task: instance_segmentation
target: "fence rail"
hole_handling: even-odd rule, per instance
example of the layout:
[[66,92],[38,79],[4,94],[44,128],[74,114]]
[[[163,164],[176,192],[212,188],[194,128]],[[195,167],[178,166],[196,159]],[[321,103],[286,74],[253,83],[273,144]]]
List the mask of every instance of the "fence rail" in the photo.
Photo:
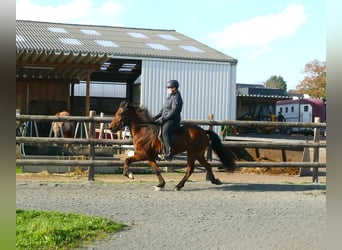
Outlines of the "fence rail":
[[[210,126],[222,126],[226,125],[239,126],[245,126],[256,125],[261,127],[263,126],[286,127],[292,127],[315,128],[326,128],[326,123],[320,123],[298,122],[281,122],[259,121],[247,121],[225,120],[182,120],[180,124],[186,125],[186,124]],[[88,116],[70,116],[66,117],[58,116],[59,117],[54,116],[32,115],[17,115],[16,118],[17,121],[75,121],[79,122],[102,123],[110,123],[113,119],[109,117],[102,117],[96,116],[92,117]]]
[[[118,160],[66,160],[44,159],[17,159],[16,162],[17,165],[32,165],[43,166],[47,165],[56,166],[87,166],[91,165],[98,166],[105,166],[109,167],[122,165],[122,161]],[[239,167],[267,167],[290,168],[298,168],[302,167],[317,168],[325,168],[327,164],[316,162],[238,162],[237,165]],[[184,166],[184,160],[173,160],[172,163],[164,161],[157,162],[159,166]],[[132,166],[141,166],[148,167],[149,165],[144,162],[134,162],[129,165]],[[217,161],[211,161],[210,164],[217,167],[222,166],[222,163]]]
[[[115,166],[122,165],[122,161],[116,160],[96,160],[94,147],[97,145],[132,145],[132,140],[102,139],[96,139],[94,131],[94,123],[110,123],[113,118],[95,116],[94,111],[91,111],[90,116],[75,116],[63,117],[36,115],[16,115],[16,120],[21,122],[32,121],[62,121],[89,122],[89,138],[57,138],[35,137],[26,137],[16,136],[16,143],[21,144],[45,145],[64,144],[88,145],[89,149],[89,159],[82,160],[38,159],[16,159],[16,165],[44,165],[67,166],[89,166],[89,173],[88,180],[94,180],[94,166]],[[301,147],[314,149],[314,162],[237,162],[237,167],[298,167],[302,168],[306,167],[314,169],[313,174],[313,181],[318,183],[318,168],[326,168],[326,163],[318,162],[319,148],[326,148],[326,142],[319,142],[319,130],[326,127],[326,123],[320,123],[319,120],[314,123],[290,122],[245,121],[221,120],[219,121],[209,120],[183,120],[181,124],[191,124],[203,126],[221,126],[225,125],[236,126],[247,126],[254,125],[258,126],[291,127],[295,127],[314,128],[314,142],[306,142],[295,140],[287,140],[281,139],[276,141],[261,139],[258,141],[242,141],[237,139],[221,142],[225,145],[233,147],[258,148],[288,149]],[[184,166],[184,161],[178,161],[176,160],[171,163],[167,162],[159,162],[159,166]],[[132,163],[132,166],[149,166],[145,163],[139,162],[137,163]],[[211,165],[216,166],[221,166],[220,162],[211,161]]]
[[[61,138],[27,137],[16,137],[16,143],[23,143],[42,144],[46,145],[63,144],[68,144],[91,145],[132,145],[132,140],[105,139],[83,138]],[[295,147],[322,148],[326,148],[326,142],[309,142],[286,140],[281,141],[276,141],[261,142],[245,141],[223,141],[222,144],[235,147],[243,147],[258,148],[256,147],[265,148],[290,148]]]

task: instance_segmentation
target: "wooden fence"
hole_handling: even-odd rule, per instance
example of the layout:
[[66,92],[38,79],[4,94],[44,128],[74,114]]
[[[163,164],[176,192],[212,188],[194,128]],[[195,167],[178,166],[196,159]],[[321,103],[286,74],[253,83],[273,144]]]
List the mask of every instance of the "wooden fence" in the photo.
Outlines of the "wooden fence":
[[[118,160],[100,160],[95,158],[95,149],[96,145],[108,145],[113,146],[132,145],[132,140],[108,139],[96,139],[95,134],[95,123],[102,124],[110,123],[112,118],[96,116],[94,111],[91,111],[89,116],[75,116],[63,117],[36,115],[24,115],[16,114],[16,120],[20,123],[26,122],[47,121],[69,121],[87,123],[89,129],[88,138],[61,138],[16,136],[16,144],[48,145],[61,144],[88,145],[88,159],[84,160],[35,159],[30,159],[20,158],[16,159],[17,166],[28,165],[80,166],[88,166],[88,180],[94,181],[94,166],[122,166],[122,161]],[[227,138],[231,140],[221,142],[225,145],[236,147],[253,148],[290,149],[296,147],[313,148],[314,152],[313,157],[313,162],[237,162],[237,167],[290,167],[313,168],[313,182],[318,182],[318,168],[326,168],[326,162],[319,162],[319,148],[326,148],[326,143],[319,141],[320,129],[326,129],[326,123],[320,123],[319,118],[316,118],[315,123],[291,122],[244,121],[223,120],[219,121],[211,120],[205,120],[201,121],[193,120],[183,120],[181,124],[193,124],[201,126],[209,126],[209,130],[214,126],[222,126],[226,125],[235,126],[252,126],[297,127],[314,128],[314,138],[313,142],[309,142],[288,140],[281,139],[273,140],[250,139],[247,141],[237,139],[240,137]],[[179,161],[175,160],[171,162],[159,162],[159,166],[185,166],[184,161]],[[132,166],[148,166],[147,163],[141,162],[136,163],[132,163]],[[220,162],[211,161],[211,166],[221,166]],[[208,149],[209,159],[212,152]]]

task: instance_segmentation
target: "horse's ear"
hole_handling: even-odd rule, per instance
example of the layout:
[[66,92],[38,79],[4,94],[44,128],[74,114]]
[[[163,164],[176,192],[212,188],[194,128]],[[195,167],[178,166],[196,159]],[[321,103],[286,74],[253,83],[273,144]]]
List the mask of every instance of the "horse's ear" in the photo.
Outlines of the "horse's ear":
[[119,106],[121,108],[127,108],[128,104],[128,102],[126,101],[122,101]]

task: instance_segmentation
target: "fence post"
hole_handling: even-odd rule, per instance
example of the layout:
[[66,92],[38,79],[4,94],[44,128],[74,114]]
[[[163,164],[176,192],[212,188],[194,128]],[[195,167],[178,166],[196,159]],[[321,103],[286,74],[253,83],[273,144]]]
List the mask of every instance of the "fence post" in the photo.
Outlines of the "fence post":
[[[319,152],[320,148],[319,147],[315,147],[314,149],[313,156],[313,160],[314,162],[318,162],[319,160]],[[319,143],[320,128],[314,128],[314,143]],[[314,183],[318,183],[318,175],[319,169],[315,167],[313,169],[313,181]],[[315,117],[314,123],[320,123],[320,117]]]
[[[95,129],[94,124],[93,122],[89,122],[89,134],[88,132],[89,139],[94,139],[95,137]],[[94,166],[92,163],[88,168],[88,181],[94,181]],[[95,145],[94,145],[90,143],[89,146],[89,160],[94,160],[95,152]],[[96,111],[90,111],[89,114],[90,117],[94,117],[96,113]]]
[[[303,156],[302,161],[305,162],[311,162],[310,153],[309,148],[305,147],[303,152]],[[305,176],[309,176],[310,174],[310,167],[302,167],[301,166],[299,175],[300,177]]]
[[[100,124],[99,139],[103,139],[104,137],[104,123],[100,123]],[[104,113],[102,111],[100,114],[100,117],[104,117]]]

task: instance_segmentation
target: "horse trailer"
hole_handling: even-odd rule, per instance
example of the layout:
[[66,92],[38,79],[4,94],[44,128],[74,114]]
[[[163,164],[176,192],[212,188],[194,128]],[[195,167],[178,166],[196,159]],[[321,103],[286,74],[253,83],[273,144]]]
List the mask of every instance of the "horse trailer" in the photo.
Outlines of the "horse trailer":
[[[314,122],[315,117],[319,117],[321,122],[325,122],[326,115],[325,114],[325,104],[323,100],[319,99],[307,98],[302,98],[304,99],[283,100],[276,102],[276,109],[277,115],[280,111],[287,121],[285,122]],[[313,128],[302,128],[294,127],[287,130],[288,134],[294,132],[298,132],[306,134],[313,134]]]

